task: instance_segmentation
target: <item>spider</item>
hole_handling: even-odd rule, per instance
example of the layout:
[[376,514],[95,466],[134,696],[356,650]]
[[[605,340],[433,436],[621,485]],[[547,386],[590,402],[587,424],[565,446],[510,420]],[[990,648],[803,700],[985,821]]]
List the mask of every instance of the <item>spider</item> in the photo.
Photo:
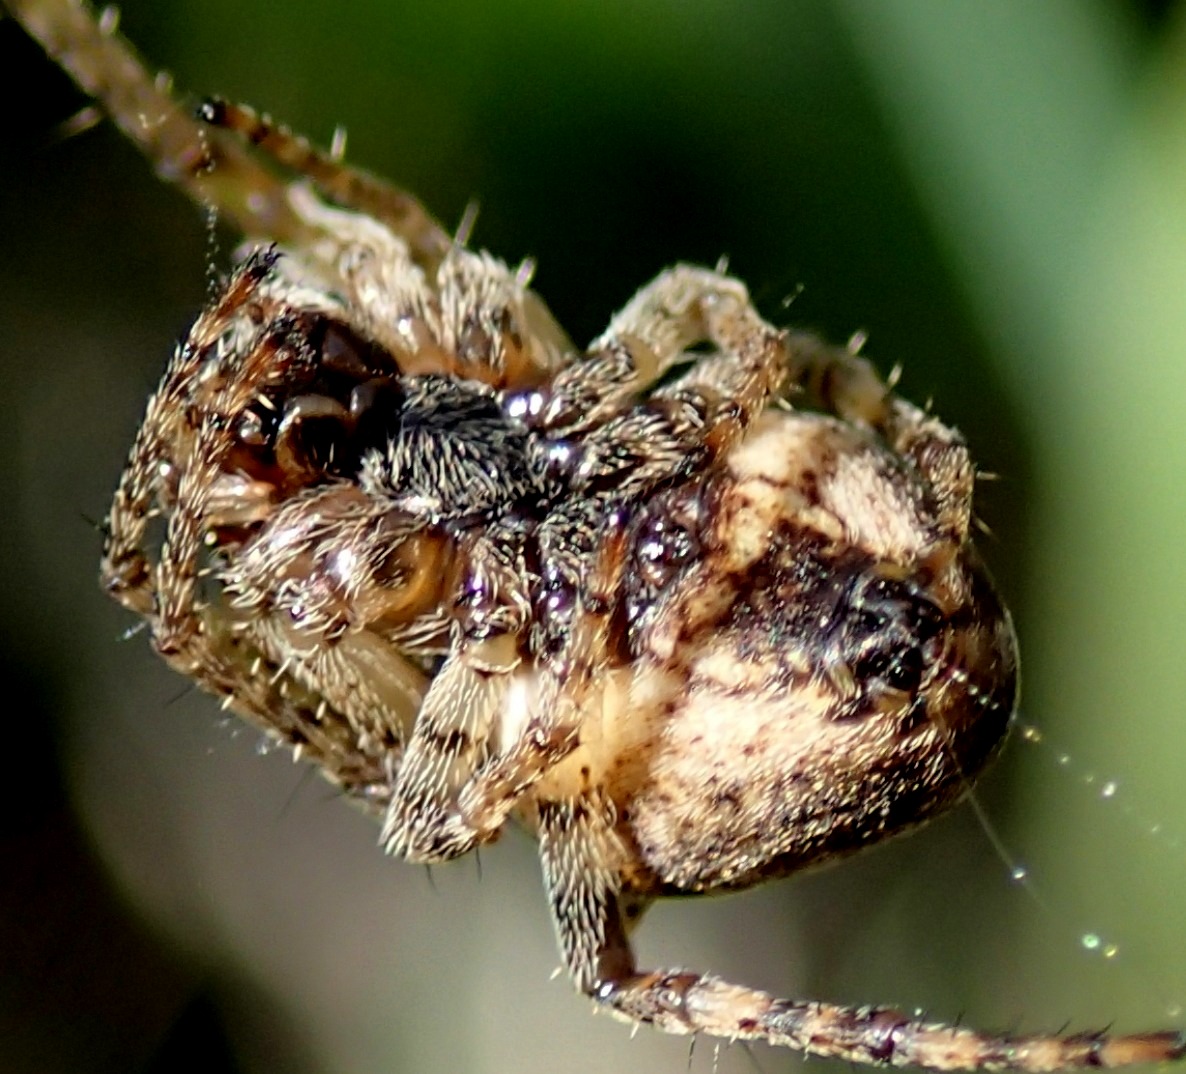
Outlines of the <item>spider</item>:
[[562,958],[577,988],[619,1018],[669,1031],[756,1040],[856,1062],[950,1070],[1047,1070],[1179,1059],[1186,1050],[1181,1033],[996,1036],[920,1020],[891,1008],[781,999],[697,972],[639,969],[629,936],[654,898],[737,890],[857,851],[920,824],[959,799],[1003,743],[1016,702],[1018,657],[1011,622],[971,542],[975,468],[960,434],[898,395],[857,351],[767,324],[739,281],[718,270],[678,265],[642,288],[582,353],[530,288],[530,265],[513,268],[449,235],[414,198],[243,107],[214,99],[187,113],[115,32],[115,17],[62,0],[5,0],[13,13],[168,178],[241,228],[249,251],[179,345],[149,403],[109,512],[100,577],[109,594],[146,621],[157,653],[241,716],[306,759],[380,821],[384,849],[411,862],[446,862],[494,840],[512,820],[534,833]]

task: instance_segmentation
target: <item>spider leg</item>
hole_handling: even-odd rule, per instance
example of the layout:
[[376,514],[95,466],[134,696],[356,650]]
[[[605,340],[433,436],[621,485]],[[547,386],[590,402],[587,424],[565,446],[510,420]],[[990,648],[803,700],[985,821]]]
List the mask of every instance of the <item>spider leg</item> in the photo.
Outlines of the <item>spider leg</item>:
[[170,665],[222,699],[227,706],[322,769],[325,776],[356,797],[381,805],[398,758],[403,726],[425,686],[423,677],[393,652],[357,636],[328,654],[307,657],[287,643],[283,625],[262,616],[253,621],[240,619],[221,600],[204,601],[200,592],[208,497],[219,470],[219,454],[210,448],[220,427],[209,417],[200,429],[191,461],[181,475],[158,561],[151,571],[156,590],[155,611],[148,615],[155,647]]
[[590,345],[591,354],[623,343],[637,352],[638,387],[646,387],[664,374],[667,369],[685,357],[684,353],[689,347],[702,342],[711,342],[726,350],[725,345],[736,340],[735,323],[753,318],[757,319],[744,284],[724,274],[696,266],[682,264],[665,271],[638,291],[611,320],[606,332]]
[[258,296],[259,288],[275,263],[275,256],[261,251],[252,256],[238,269],[217,303],[202,315],[191,331],[192,345],[179,346],[173,354],[158,390],[150,397],[106,521],[106,534],[100,570],[100,583],[120,604],[145,617],[154,611],[155,593],[152,567],[143,549],[149,522],[160,513],[156,505],[159,487],[166,477],[161,468],[165,445],[175,436],[189,409],[189,384],[207,355],[198,342],[213,340],[242,304]]
[[425,677],[377,637],[361,630],[331,647],[304,649],[292,643],[290,621],[283,612],[243,617],[220,596],[205,601],[198,586],[207,570],[202,566],[207,496],[218,457],[210,452],[201,466],[196,458],[182,475],[159,559],[152,571],[157,593],[155,612],[148,616],[156,648],[170,665],[222,699],[225,705],[323,770],[325,776],[350,794],[376,807],[384,804],[405,730],[426,687]]
[[636,921],[646,903],[633,904],[621,894],[620,868],[628,856],[615,833],[612,806],[592,794],[574,798],[538,800],[535,804],[535,819],[539,837],[543,879],[562,956],[577,989],[593,996],[602,982],[629,980],[635,973],[635,960],[628,938],[631,910]]
[[213,206],[245,234],[302,247],[317,237],[287,201],[290,184],[251,152],[256,144],[278,164],[310,179],[328,198],[383,221],[406,240],[418,262],[435,269],[452,245],[452,239],[412,195],[317,149],[302,138],[245,108],[214,101],[201,106],[201,121],[173,98],[167,76],[153,77],[130,45],[117,34],[118,19],[112,7],[96,19],[88,5],[67,0],[12,0],[6,6],[83,90],[97,99],[111,118],[154,164],[162,178],[179,186],[199,204]]
[[[447,661],[430,686],[405,753],[381,839],[389,851],[414,861],[438,861],[455,857],[494,837],[530,790],[579,745],[579,730],[590,704],[596,703],[596,683],[606,661],[605,644],[612,594],[622,571],[624,548],[621,531],[611,531],[601,543],[596,571],[574,598],[578,604],[559,652],[533,667],[519,666],[515,635],[505,634],[462,645]],[[495,723],[507,741],[497,749]]]
[[[258,252],[240,267],[217,303],[201,316],[173,358],[160,389],[153,395],[108,518],[101,579],[114,597],[148,619],[157,651],[173,666],[273,738],[286,743],[323,768],[329,778],[360,798],[381,802],[395,766],[404,728],[424,691],[424,676],[377,639],[358,635],[326,654],[303,652],[268,608],[252,618],[232,607],[224,593],[208,594],[214,569],[206,560],[206,534],[224,521],[220,499],[227,452],[236,442],[227,436],[226,417],[241,412],[282,358],[286,335],[280,328],[263,330],[228,378],[223,340],[235,331],[246,303],[268,322],[276,312],[276,298],[261,286],[275,263],[274,255]],[[150,552],[149,524],[161,512],[168,515],[158,553]],[[194,391],[213,393],[203,417],[194,424]],[[164,449],[171,442],[182,446],[176,452]]]
[[[302,651],[286,643],[284,624],[275,617],[265,618],[251,635],[278,666],[287,666],[288,674],[322,699],[321,723],[326,724],[334,717],[342,719],[349,729],[349,748],[367,758],[381,759],[386,770],[384,783],[389,783],[397,764],[402,763],[403,744],[428,687],[427,677],[373,630],[361,630],[347,634],[333,643]],[[390,793],[380,787],[368,790],[369,797],[386,801]]]
[[[600,631],[596,617],[585,615],[573,627],[575,641],[563,670],[540,671],[537,700],[520,702],[528,711],[511,711],[514,663],[497,651],[511,642],[509,635],[466,646],[449,658],[430,686],[404,755],[381,838],[389,852],[418,863],[449,860],[494,837],[526,794],[546,773],[576,749],[583,705],[595,677],[592,636]],[[498,718],[522,720],[505,751],[491,755],[491,733]],[[499,667],[486,664],[492,656]]]
[[580,728],[588,720],[597,718],[591,710],[600,703],[599,685],[608,662],[606,650],[610,616],[624,567],[626,551],[623,521],[611,515],[604,519],[593,569],[570,596],[576,604],[558,651],[537,663],[538,695],[514,743],[475,772],[458,797],[457,815],[466,828],[485,835],[499,830],[517,805],[557,765],[580,745]]
[[681,264],[661,274],[642,289],[612,319],[606,332],[590,344],[587,356],[558,371],[530,424],[545,433],[560,435],[592,429],[647,392],[672,366],[692,358],[687,348],[705,342],[726,353],[731,364],[729,415],[743,422],[759,410],[784,377],[785,355],[779,343],[783,334],[764,322],[755,310],[743,283],[718,272]]
[[696,972],[670,970],[638,971],[628,937],[631,913],[639,904],[621,891],[619,865],[624,853],[615,835],[613,811],[590,796],[537,803],[542,867],[553,920],[565,963],[577,987],[618,1018],[633,1024],[650,1024],[673,1034],[704,1033],[729,1040],[756,1040],[821,1056],[880,1066],[915,1066],[940,1071],[998,1071],[1044,1072],[1073,1067],[1112,1067],[1169,1060],[1186,1055],[1186,1038],[1175,1032],[1113,1037],[1106,1034],[995,1036],[960,1027],[924,1022],[889,1007],[846,1007],[810,1001],[782,999]]
[[[321,724],[345,723],[346,748],[383,764],[389,784],[399,762],[404,743],[427,689],[427,676],[399,651],[400,629],[434,629],[434,622],[419,616],[441,571],[438,550],[393,512],[368,500],[349,485],[338,483],[315,488],[277,509],[216,572],[221,587],[220,606],[238,634],[318,700]],[[396,574],[381,571],[397,557],[414,561],[419,569]],[[366,791],[371,801],[386,802],[391,795],[381,786]],[[327,545],[336,550],[327,558],[318,552]]]
[[439,302],[439,333],[443,347],[453,360],[448,372],[465,379],[480,380],[499,390],[533,388],[548,379],[553,371],[568,361],[575,348],[538,295],[529,288],[530,263],[513,269],[485,252],[471,251],[454,244],[437,271],[435,281]]
[[[614,317],[607,332],[590,346],[591,358],[560,372],[544,419],[579,414],[585,426],[594,425],[630,394],[651,385],[686,354],[686,348],[701,342],[711,343],[719,352],[701,358],[683,376],[653,392],[651,399],[700,400],[705,416],[703,442],[715,454],[728,449],[774,396],[790,392],[806,403],[877,432],[896,453],[913,460],[933,490],[943,535],[963,539],[970,520],[974,471],[962,437],[896,395],[871,364],[853,349],[828,346],[809,334],[778,332],[758,315],[740,282],[706,269],[680,265],[664,273],[645,287]],[[597,397],[587,383],[606,385]],[[603,367],[616,360],[611,377]]]
[[854,347],[839,347],[826,343],[809,333],[791,331],[786,338],[791,400],[836,415],[849,422],[868,426],[884,433],[893,421],[893,387],[883,379],[869,360],[860,355]]
[[195,465],[179,481],[176,508],[170,516],[159,560],[153,565],[144,549],[137,549],[135,561],[125,555],[123,562],[139,562],[152,587],[148,595],[153,607],[146,613],[156,648],[167,662],[272,738],[286,744],[322,769],[327,778],[358,798],[382,801],[394,765],[399,736],[398,708],[388,734],[359,735],[368,722],[359,710],[371,699],[369,694],[350,695],[350,679],[366,679],[370,692],[387,698],[422,688],[413,669],[355,655],[345,648],[334,655],[329,694],[312,690],[300,676],[301,660],[277,645],[266,618],[249,624],[231,614],[222,602],[202,600],[198,586],[206,570],[200,566],[203,543],[204,468]]
[[850,423],[867,426],[884,439],[895,454],[913,461],[934,495],[939,534],[957,545],[966,538],[971,523],[975,470],[962,435],[895,394],[868,361],[851,348],[831,346],[806,333],[790,333],[785,341],[792,385],[810,405],[836,415]]
[[549,771],[572,753],[579,743],[579,731],[587,684],[547,676],[540,692],[541,699],[512,746],[475,772],[458,796],[454,822],[471,835],[471,843],[490,837],[502,828],[510,814],[532,787]]
[[406,242],[414,260],[428,271],[434,271],[453,246],[453,239],[413,195],[363,170],[350,166],[314,146],[305,138],[248,107],[211,98],[199,108],[199,117],[213,128],[233,132],[288,170],[311,181],[320,193],[340,206],[380,221]]
[[98,100],[107,114],[152,163],[163,180],[175,184],[200,205],[213,206],[246,235],[300,245],[314,237],[288,203],[287,184],[261,163],[241,141],[203,125],[172,96],[168,76],[153,76],[130,45],[118,34],[115,8],[109,8],[97,19],[88,5],[70,0],[6,0],[6,6],[23,26],[86,93]]
[[487,757],[490,734],[510,685],[510,677],[517,663],[512,636],[504,635],[464,645],[450,655],[430,684],[418,714],[393,788],[380,839],[389,852],[412,862],[432,863],[451,859],[471,850],[482,834],[459,818],[455,805],[458,790]]
[[404,374],[436,373],[484,382],[498,389],[520,389],[540,384],[572,352],[572,344],[539,297],[528,288],[524,272],[511,269],[493,257],[454,246],[432,268],[418,263],[403,236],[372,216],[324,203],[310,187],[296,182],[288,190],[289,201],[303,222],[317,231],[317,238],[295,255],[315,275],[331,274],[332,290],[343,293],[353,327],[390,352]]
[[[171,667],[195,681],[204,690],[221,698],[224,706],[262,731],[269,739],[292,748],[294,758],[314,764],[329,781],[369,808],[380,809],[387,803],[392,774],[399,762],[400,710],[391,700],[414,686],[415,669],[408,666],[393,669],[385,659],[381,665],[386,678],[377,677],[374,653],[359,657],[354,645],[339,649],[316,668],[322,679],[314,679],[295,657],[274,646],[266,622],[247,629],[211,606],[190,609],[185,641],[174,651],[161,654]],[[365,692],[350,694],[351,683],[365,683]]]

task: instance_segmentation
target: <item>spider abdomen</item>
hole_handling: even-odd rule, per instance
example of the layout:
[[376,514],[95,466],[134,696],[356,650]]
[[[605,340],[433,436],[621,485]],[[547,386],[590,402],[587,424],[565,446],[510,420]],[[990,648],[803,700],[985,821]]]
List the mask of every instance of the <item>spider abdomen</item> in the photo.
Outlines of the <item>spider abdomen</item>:
[[[608,781],[622,817],[622,830],[659,890],[693,891],[742,886],[865,846],[926,819],[959,797],[996,751],[1008,727],[1017,689],[1016,645],[1009,620],[971,546],[935,536],[926,473],[912,474],[915,502],[903,506],[901,461],[858,429],[819,415],[770,412],[714,479],[696,488],[697,511],[673,495],[661,506],[676,533],[699,518],[698,529],[683,540],[698,550],[637,621],[629,699],[619,703],[636,731],[637,748],[621,751]],[[902,525],[892,541],[868,521],[891,507],[914,523]],[[852,540],[867,528],[877,540]],[[849,466],[854,455],[864,455],[866,466]]]

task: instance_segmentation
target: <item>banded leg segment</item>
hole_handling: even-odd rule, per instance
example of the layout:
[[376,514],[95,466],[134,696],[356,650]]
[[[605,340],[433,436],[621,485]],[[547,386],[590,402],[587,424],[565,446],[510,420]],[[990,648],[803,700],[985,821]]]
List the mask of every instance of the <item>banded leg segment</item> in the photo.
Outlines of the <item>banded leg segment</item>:
[[650,1024],[673,1034],[703,1033],[729,1040],[755,1040],[815,1055],[880,1066],[914,1066],[939,1071],[1019,1071],[1035,1074],[1069,1068],[1115,1067],[1177,1059],[1186,1054],[1186,1037],[1173,1032],[1114,1037],[1107,1034],[996,1036],[961,1027],[925,1022],[889,1007],[847,1007],[811,1001],[782,999],[696,972],[663,970],[638,972],[628,940],[627,901],[620,892],[616,868],[621,850],[613,832],[613,813],[590,798],[538,805],[543,870],[554,923],[566,965],[577,986],[619,1019],[635,1024]]
[[[388,851],[418,862],[449,860],[498,835],[512,811],[549,770],[569,756],[579,743],[579,730],[590,706],[599,703],[597,688],[605,662],[605,641],[612,601],[623,568],[625,549],[621,532],[613,532],[603,540],[596,570],[575,598],[577,607],[561,651],[524,673],[517,683],[518,659],[513,634],[468,643],[447,661],[432,683],[405,752],[382,837]],[[494,722],[500,718],[513,726],[514,738],[498,752],[492,745]]]
[[353,167],[315,147],[305,138],[247,107],[218,99],[208,99],[199,109],[199,117],[213,129],[231,131],[293,173],[309,180],[320,193],[341,207],[372,217],[384,224],[407,243],[415,261],[432,274],[453,246],[453,240],[413,195],[363,170]]
[[473,848],[485,833],[465,821],[456,808],[459,791],[487,759],[492,728],[506,697],[517,659],[512,636],[505,635],[468,644],[450,657],[432,681],[419,712],[394,787],[380,839],[388,852],[410,861],[429,863],[453,859]]
[[118,34],[115,8],[107,8],[98,19],[88,5],[73,0],[5,0],[5,6],[77,84],[100,103],[105,112],[146,156],[163,179],[183,189],[197,204],[213,206],[247,236],[297,245],[308,243],[313,235],[288,204],[285,183],[252,154],[249,147],[219,131],[204,126],[171,94],[167,77],[153,76],[131,46]]
[[922,1021],[889,1007],[846,1007],[809,1001],[778,999],[769,994],[693,973],[659,971],[601,983],[592,994],[625,1021],[651,1023],[671,1033],[704,1033],[733,1040],[757,1040],[819,1056],[878,1066],[917,1067],[937,1071],[1018,1071],[1034,1074],[1074,1068],[1110,1068],[1178,1059],[1186,1050],[1181,1034],[1163,1033],[1113,1037],[1105,1034],[994,1036],[966,1028]]

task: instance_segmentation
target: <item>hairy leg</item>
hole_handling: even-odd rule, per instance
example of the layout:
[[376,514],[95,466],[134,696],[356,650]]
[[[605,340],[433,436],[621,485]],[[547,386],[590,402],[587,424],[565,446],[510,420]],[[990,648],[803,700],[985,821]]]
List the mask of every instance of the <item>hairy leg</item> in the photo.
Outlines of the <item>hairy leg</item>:
[[[319,669],[285,640],[284,625],[271,619],[269,608],[252,617],[230,608],[225,594],[206,591],[223,586],[206,554],[206,536],[212,526],[244,524],[247,519],[228,518],[220,493],[227,479],[235,485],[235,511],[270,510],[266,483],[253,501],[245,477],[226,473],[225,454],[236,442],[227,436],[226,418],[238,414],[284,357],[287,337],[281,328],[263,328],[247,353],[231,358],[224,351],[224,338],[234,333],[242,307],[259,308],[263,322],[281,324],[276,296],[261,288],[276,261],[273,255],[258,252],[240,267],[217,303],[201,316],[173,358],[160,389],[152,397],[108,517],[102,568],[102,583],[123,604],[147,619],[157,651],[173,666],[274,739],[287,743],[352,795],[381,803],[398,760],[402,731],[424,690],[424,676],[387,647],[385,651],[360,636],[320,658],[328,664]],[[152,522],[167,514],[162,537],[151,533]],[[165,446],[184,443],[183,457],[173,457]],[[205,406],[204,417],[191,425],[198,404]]]
[[1051,1071],[1071,1067],[1112,1067],[1177,1058],[1186,1053],[1186,1037],[1171,1032],[1118,1037],[1104,1034],[995,1036],[960,1027],[924,1022],[889,1007],[846,1007],[811,1001],[782,999],[697,972],[664,970],[638,971],[628,940],[629,916],[635,905],[619,894],[618,863],[622,852],[614,833],[612,812],[592,797],[538,804],[542,866],[554,922],[566,965],[577,986],[618,1018],[633,1024],[650,1024],[673,1034],[703,1033],[729,1040],[756,1040],[821,1056],[884,1066],[915,1066],[941,1071]]
[[388,852],[414,862],[434,862],[452,859],[470,850],[485,833],[464,821],[456,806],[458,792],[487,758],[492,727],[504,702],[517,659],[512,637],[506,635],[467,644],[451,655],[433,679],[419,711],[394,785],[380,840]]
[[[389,851],[417,862],[451,859],[498,835],[512,811],[549,770],[566,758],[579,745],[579,728],[589,716],[588,707],[600,702],[596,687],[606,662],[605,641],[612,601],[625,557],[621,531],[604,536],[593,576],[573,595],[574,609],[558,651],[520,670],[516,637],[509,634],[469,643],[450,658],[432,682],[406,750],[382,837]],[[494,720],[501,720],[502,747],[492,747]]]
[[661,274],[643,288],[611,320],[608,330],[590,344],[587,356],[558,371],[527,424],[550,435],[582,433],[599,425],[621,408],[643,397],[674,365],[695,358],[687,349],[703,343],[727,353],[753,377],[748,392],[739,384],[738,391],[751,408],[758,408],[781,377],[782,353],[764,344],[781,336],[754,311],[743,283],[719,273],[699,267],[680,265]]
[[[591,363],[616,360],[620,370],[610,379],[598,368],[589,371],[622,394],[653,383],[698,343],[711,343],[719,352],[704,356],[683,375],[655,392],[652,398],[704,399],[707,445],[716,452],[728,449],[773,397],[781,395],[872,429],[896,452],[914,460],[940,497],[939,512],[951,529],[966,532],[974,474],[962,438],[894,394],[892,388],[855,349],[831,346],[806,333],[778,331],[764,321],[753,307],[742,284],[720,273],[690,266],[676,266],[647,285],[612,319],[610,329],[591,346]],[[576,363],[567,374],[574,382],[582,413],[595,414],[594,400],[580,396],[580,378],[587,363]],[[619,401],[614,397],[603,400],[607,407]]]
[[210,98],[198,110],[199,119],[213,128],[233,132],[297,176],[307,179],[324,196],[341,207],[369,216],[381,222],[407,243],[414,261],[432,274],[451,248],[453,240],[413,195],[367,172],[349,165],[314,146],[305,138],[248,107]]
[[133,49],[117,32],[117,12],[108,7],[98,19],[87,5],[69,0],[4,0],[9,10],[55,61],[91,96],[152,163],[161,177],[183,189],[197,204],[214,207],[247,236],[295,244],[305,243],[313,236],[289,205],[286,192],[288,185],[268,168],[241,141],[204,125],[173,96],[167,77],[153,76]]
[[962,435],[893,393],[893,376],[888,384],[855,349],[832,346],[806,333],[789,333],[785,341],[793,400],[835,414],[849,423],[870,427],[897,454],[913,461],[934,492],[936,513],[943,536],[959,542],[966,538],[971,520],[975,470]]

